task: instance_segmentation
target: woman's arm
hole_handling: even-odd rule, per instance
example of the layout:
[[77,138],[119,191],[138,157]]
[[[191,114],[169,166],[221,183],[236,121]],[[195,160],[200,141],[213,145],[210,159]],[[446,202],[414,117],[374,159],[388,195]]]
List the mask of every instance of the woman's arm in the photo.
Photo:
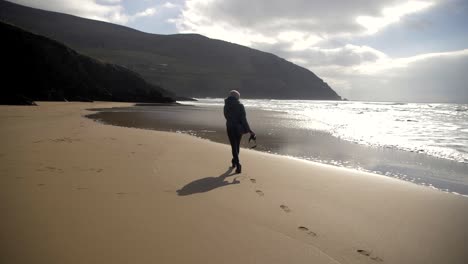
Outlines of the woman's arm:
[[246,117],[246,112],[244,107],[241,103],[241,121],[243,128],[244,126],[245,131],[249,132],[247,133],[255,134],[250,128],[249,124]]

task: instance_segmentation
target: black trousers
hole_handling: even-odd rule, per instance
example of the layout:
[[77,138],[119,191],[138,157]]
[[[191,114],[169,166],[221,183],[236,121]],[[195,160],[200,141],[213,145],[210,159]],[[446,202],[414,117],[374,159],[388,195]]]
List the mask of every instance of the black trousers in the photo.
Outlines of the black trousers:
[[232,161],[236,166],[240,164],[239,157],[240,148],[240,144],[242,136],[242,134],[239,134],[236,127],[233,127],[227,126],[227,132],[229,139],[232,151],[232,157],[233,155]]

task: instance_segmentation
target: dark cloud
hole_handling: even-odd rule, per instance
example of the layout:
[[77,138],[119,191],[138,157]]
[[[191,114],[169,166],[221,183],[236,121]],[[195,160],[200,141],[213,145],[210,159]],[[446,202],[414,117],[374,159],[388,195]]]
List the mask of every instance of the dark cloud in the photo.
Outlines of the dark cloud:
[[357,0],[351,1],[335,0],[321,1],[299,0],[291,0],[287,1],[281,0],[223,0],[203,1],[193,0],[188,2],[187,8],[189,12],[193,11],[209,19],[215,23],[218,21],[223,21],[235,27],[253,28],[261,31],[296,30],[312,31],[317,34],[322,33],[330,34],[337,33],[345,33],[361,31],[364,29],[355,20],[357,16],[380,16],[383,7],[392,6],[407,2],[403,0]]

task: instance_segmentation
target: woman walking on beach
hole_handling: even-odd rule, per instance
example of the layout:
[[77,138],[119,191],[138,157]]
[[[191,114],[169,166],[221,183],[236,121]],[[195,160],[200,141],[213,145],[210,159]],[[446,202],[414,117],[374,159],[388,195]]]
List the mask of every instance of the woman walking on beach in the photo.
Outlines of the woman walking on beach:
[[226,124],[227,132],[231,146],[232,152],[232,167],[236,167],[236,173],[241,173],[241,165],[239,159],[240,144],[241,140],[243,134],[248,133],[252,134],[250,135],[255,137],[255,133],[251,130],[249,125],[247,121],[245,109],[243,105],[239,102],[240,97],[240,93],[235,90],[231,90],[228,96],[225,100],[224,111],[224,115],[226,119]]

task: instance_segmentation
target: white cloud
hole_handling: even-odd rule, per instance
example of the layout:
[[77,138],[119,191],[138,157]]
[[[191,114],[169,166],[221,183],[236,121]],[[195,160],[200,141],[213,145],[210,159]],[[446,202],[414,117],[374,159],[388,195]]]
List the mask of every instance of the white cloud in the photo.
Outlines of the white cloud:
[[404,58],[393,59],[386,57],[374,62],[365,63],[351,67],[337,66],[327,66],[309,67],[333,86],[342,96],[358,100],[373,100],[398,101],[453,102],[468,103],[468,74],[468,49],[457,51],[425,54]]
[[358,16],[355,21],[362,26],[367,30],[366,34],[373,34],[377,32],[387,26],[394,23],[400,21],[400,18],[404,16],[409,14],[418,12],[427,8],[433,5],[433,2],[423,1],[409,1],[411,2],[404,3],[397,6],[385,8],[382,11],[382,15],[377,17],[373,16]]
[[308,48],[315,44],[316,44],[322,40],[324,40],[322,38],[313,34],[308,34],[303,32],[297,31],[280,31],[276,37],[277,41],[288,43],[288,42],[292,43],[291,47],[290,48],[292,51],[303,50]]
[[136,18],[150,16],[154,15],[156,13],[156,9],[154,8],[147,8],[147,9],[141,12],[136,13],[136,14],[132,16],[130,17],[134,19]]
[[348,44],[342,47],[329,49],[325,48],[313,47],[297,52],[289,52],[289,57],[297,61],[302,59],[308,67],[321,66],[348,66],[361,65],[367,63],[375,63],[387,60],[387,55],[379,51],[367,46],[359,46]]
[[[243,45],[250,46],[256,43],[266,43],[273,44],[277,42],[274,38],[247,28],[238,28],[228,23],[221,21],[214,21],[211,19],[195,12],[183,19],[183,23],[180,19],[174,19],[169,21],[176,23],[181,33],[198,33],[212,38],[219,39]],[[184,27],[196,28],[196,30],[183,30]],[[209,35],[205,33],[209,31]]]
[[[426,9],[435,4],[437,0],[414,1],[402,0],[356,0],[352,1],[332,0],[323,1],[293,0],[286,1],[282,0],[187,0],[181,15],[177,21],[178,31],[190,33],[199,33],[214,38],[218,38],[241,44],[249,44],[264,39],[269,43],[283,41],[285,34],[295,34],[289,41],[296,43],[296,49],[302,49],[314,44],[316,41],[330,38],[374,33],[391,24],[398,22],[401,17]],[[234,39],[231,35],[232,30],[240,38]]]
[[99,3],[93,0],[76,0],[72,1],[52,0],[32,1],[34,0],[14,0],[11,2],[15,2],[20,4],[42,9],[65,13],[83,17],[105,21],[118,22],[127,21],[127,16],[123,13],[123,9],[121,5],[119,5],[119,1],[108,1],[105,3]]
[[120,0],[99,0],[100,2],[111,3],[112,4],[119,3],[122,1]]
[[126,13],[124,8],[120,0],[75,0],[71,1],[55,0],[43,0],[39,1],[31,0],[10,0],[13,2],[24,5],[42,9],[65,13],[87,18],[121,24],[125,24],[131,21],[142,17],[154,15],[156,12],[156,8],[148,8],[145,10],[132,15]]
[[170,8],[168,9],[176,8],[179,6],[170,2],[165,2],[163,5],[164,8]]
[[468,50],[462,50],[458,51],[446,52],[434,53],[430,53],[424,54],[403,58],[398,58],[394,59],[386,57],[382,57],[377,61],[373,63],[363,63],[353,68],[361,74],[367,74],[369,75],[376,74],[397,69],[401,69],[410,68],[413,66],[422,62],[432,62],[440,60],[444,60],[460,58],[466,57],[468,54]]

